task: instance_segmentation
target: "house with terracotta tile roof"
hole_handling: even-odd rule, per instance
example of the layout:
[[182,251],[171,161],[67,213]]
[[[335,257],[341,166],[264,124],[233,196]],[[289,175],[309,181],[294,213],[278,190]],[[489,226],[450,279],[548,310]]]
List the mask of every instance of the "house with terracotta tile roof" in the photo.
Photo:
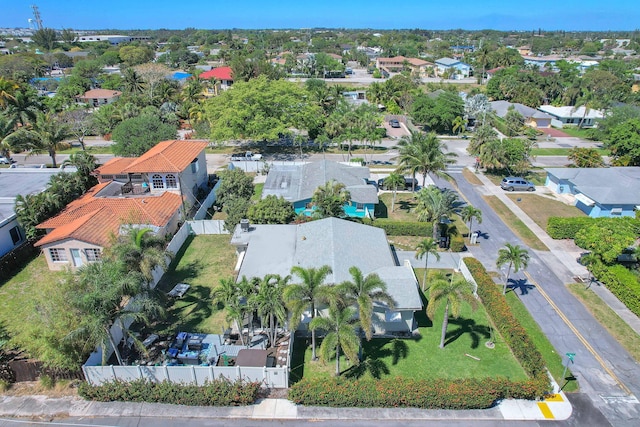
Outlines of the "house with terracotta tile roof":
[[400,72],[407,68],[409,68],[412,72],[417,74],[422,77],[427,76],[429,67],[433,68],[433,63],[417,58],[410,58],[402,56],[395,56],[397,57],[385,58],[380,57],[376,59],[376,68],[391,73]]
[[100,89],[92,89],[87,91],[82,95],[76,97],[77,102],[80,103],[88,104],[94,107],[98,107],[104,105],[110,104],[118,100],[122,94],[122,92],[116,90]]
[[120,233],[122,227],[128,226],[150,228],[158,235],[162,236],[176,231],[181,215],[182,198],[177,194],[168,191],[158,195],[149,194],[122,196],[120,187],[124,184],[113,181],[97,184],[79,199],[72,202],[59,214],[38,225],[37,228],[47,230],[47,234],[34,245],[41,248],[50,270],[73,269],[100,260],[104,247],[109,245],[112,239]]
[[198,191],[208,185],[208,174],[206,164],[205,149],[209,143],[204,141],[186,140],[170,140],[161,142],[139,157],[119,157],[111,159],[93,172],[99,183],[107,183],[113,181],[120,183],[121,196],[146,194],[157,195],[166,192],[172,192],[184,199],[186,203],[193,205],[197,200]]
[[222,67],[218,67],[202,73],[199,76],[200,79],[209,80],[214,79],[220,83],[222,89],[227,89],[232,86],[234,80],[232,68],[228,66],[224,66]]

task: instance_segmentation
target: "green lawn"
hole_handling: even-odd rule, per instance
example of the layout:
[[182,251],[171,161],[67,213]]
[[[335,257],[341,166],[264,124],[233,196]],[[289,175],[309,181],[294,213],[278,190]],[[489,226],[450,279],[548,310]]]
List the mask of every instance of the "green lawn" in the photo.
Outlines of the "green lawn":
[[4,277],[0,279],[0,324],[13,336],[20,334],[25,331],[25,324],[29,323],[28,315],[31,310],[25,308],[35,306],[39,300],[48,300],[50,295],[54,295],[57,283],[64,279],[64,272],[54,272],[49,270],[44,256],[40,254],[28,263],[16,274],[10,278]]
[[415,209],[417,205],[413,192],[397,192],[396,195],[394,207],[394,211],[391,211],[393,194],[392,192],[386,192],[379,195],[379,204],[377,205],[375,214],[376,218],[387,218],[399,221],[416,221]]
[[590,139],[591,130],[587,128],[570,127],[566,127],[559,130],[573,137],[575,137],[585,139]]
[[568,205],[560,201],[537,195],[528,193],[526,194],[506,194],[513,201],[538,225],[542,228],[546,229],[549,218],[553,216],[560,217],[574,217],[585,216],[584,212],[574,206]]
[[[578,391],[578,385],[577,381],[573,380],[566,381],[561,378],[564,368],[562,356],[555,351],[555,349],[541,330],[539,326],[521,301],[515,292],[507,292],[506,297],[507,303],[511,308],[512,312],[526,330],[540,352],[541,353],[547,367],[556,381],[564,391],[571,392]],[[572,373],[568,370],[565,378],[570,378]]]
[[[419,379],[438,378],[457,379],[468,378],[507,377],[513,380],[521,380],[526,378],[526,374],[503,341],[498,337],[495,348],[491,350],[484,345],[490,335],[486,313],[480,305],[475,312],[465,305],[459,319],[450,318],[444,349],[439,349],[439,345],[444,307],[437,312],[433,324],[426,316],[423,311],[416,314],[421,337],[417,339],[373,339],[368,342],[364,340],[363,351],[364,362],[355,367],[341,357],[341,370],[344,375],[354,377],[366,376],[381,377],[389,376]],[[320,362],[311,362],[311,348],[306,343],[306,339],[297,339],[294,345],[291,376],[293,383],[303,377],[317,377],[333,375],[335,368],[335,358],[327,363]]]
[[218,284],[220,279],[233,276],[236,259],[235,250],[229,243],[230,235],[202,235],[188,238],[183,248],[177,255],[170,269],[160,283],[158,288],[167,293],[176,283],[186,283],[192,285],[184,297],[170,301],[169,309],[169,316],[162,332],[171,333],[183,330],[206,333],[220,333],[221,329],[227,325],[224,310],[218,310],[212,302],[212,292]]
[[577,297],[600,323],[631,355],[636,361],[640,362],[640,336],[632,330],[626,322],[591,290],[586,288],[585,284],[572,283],[568,285],[569,290]]
[[258,183],[254,185],[254,193],[251,198],[251,200],[255,201],[259,201],[261,199],[262,193],[264,187],[264,183]]

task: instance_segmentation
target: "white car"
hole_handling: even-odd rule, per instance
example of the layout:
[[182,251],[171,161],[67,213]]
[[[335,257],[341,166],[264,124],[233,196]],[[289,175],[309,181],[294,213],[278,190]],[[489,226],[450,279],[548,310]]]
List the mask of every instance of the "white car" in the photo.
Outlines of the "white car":
[[0,156],[0,164],[5,164],[9,165],[13,163],[13,160],[11,158],[3,157],[5,156]]

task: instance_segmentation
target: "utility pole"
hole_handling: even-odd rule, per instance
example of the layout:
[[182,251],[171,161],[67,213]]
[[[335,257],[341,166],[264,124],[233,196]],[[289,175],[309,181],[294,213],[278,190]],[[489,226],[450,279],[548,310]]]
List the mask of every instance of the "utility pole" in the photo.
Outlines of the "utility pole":
[[42,30],[43,29],[43,25],[41,17],[37,5],[32,5],[31,7],[33,10],[34,20],[36,24],[38,30]]

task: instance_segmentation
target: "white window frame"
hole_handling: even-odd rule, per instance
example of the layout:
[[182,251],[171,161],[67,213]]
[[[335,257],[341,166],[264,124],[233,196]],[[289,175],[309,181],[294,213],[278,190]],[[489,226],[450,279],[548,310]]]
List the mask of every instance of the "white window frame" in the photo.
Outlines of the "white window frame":
[[178,187],[178,181],[176,175],[172,174],[167,174],[165,178],[166,184],[166,188],[169,189],[177,189]]
[[165,181],[163,177],[159,174],[154,174],[151,178],[152,185],[154,189],[165,189]]
[[96,248],[86,248],[85,251],[85,256],[88,262],[96,262],[101,260],[101,250]]

